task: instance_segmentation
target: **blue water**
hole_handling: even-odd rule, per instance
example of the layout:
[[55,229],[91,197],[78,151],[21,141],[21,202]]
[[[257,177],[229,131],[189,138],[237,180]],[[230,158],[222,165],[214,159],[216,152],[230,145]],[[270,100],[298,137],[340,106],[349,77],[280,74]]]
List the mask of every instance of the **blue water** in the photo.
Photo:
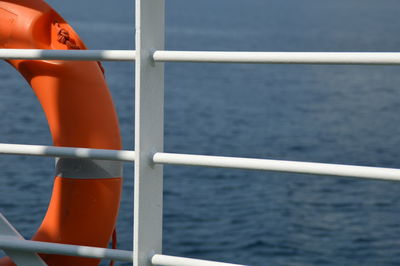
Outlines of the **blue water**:
[[[400,68],[396,66],[334,66],[211,64],[166,63],[165,130],[165,151],[175,152],[340,163],[400,168]],[[256,265],[400,265],[400,184],[391,182],[263,172],[174,166],[166,166],[164,198],[164,254]],[[329,51],[400,51],[400,2],[395,0],[378,1],[258,0],[206,0],[198,1],[170,0],[166,2],[166,48],[173,50]],[[25,237],[29,238],[38,226],[45,212],[50,195],[53,171],[53,159],[16,156],[2,156],[0,162],[0,209]],[[61,1],[51,0],[51,4],[73,25],[91,49],[134,49],[134,1]],[[0,142],[50,145],[50,137],[42,111],[31,90],[13,69],[2,62],[0,74],[0,110],[1,114]],[[133,92],[134,68],[132,63],[105,63],[107,79],[117,108],[126,149],[133,149]],[[126,163],[124,192],[118,224],[119,248],[132,249],[132,228],[133,166]]]

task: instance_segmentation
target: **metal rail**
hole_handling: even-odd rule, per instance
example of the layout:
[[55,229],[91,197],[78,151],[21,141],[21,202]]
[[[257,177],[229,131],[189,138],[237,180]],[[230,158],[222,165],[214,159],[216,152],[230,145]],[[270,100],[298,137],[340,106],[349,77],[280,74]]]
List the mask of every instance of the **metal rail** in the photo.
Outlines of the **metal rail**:
[[[36,241],[16,239],[12,237],[0,237],[0,248],[5,249],[23,252],[50,254],[56,254],[70,256],[75,256],[100,259],[106,259],[127,262],[133,262],[133,252],[126,250],[119,250],[85,246],[71,245]],[[166,266],[243,266],[243,265],[203,260],[156,254],[151,257],[151,261],[153,265]]]
[[[308,162],[283,160],[218,156],[183,154],[173,153],[157,152],[151,157],[152,163],[159,164],[187,165],[194,166],[212,167],[253,170],[286,172],[304,174],[353,177],[382,180],[400,181],[400,169],[364,166],[362,166]],[[135,161],[135,151],[125,150],[112,150],[81,148],[34,145],[10,144],[0,143],[0,154],[21,155],[55,157],[80,158],[131,162]]]
[[204,51],[155,51],[153,55],[154,62],[176,62],[231,63],[252,63],[275,64],[349,64],[372,65],[396,65],[400,64],[400,53],[388,52],[242,52]]
[[84,60],[91,61],[131,61],[135,60],[136,54],[135,50],[52,50],[30,49],[0,49],[0,59],[15,59],[48,60],[76,60],[80,61]]
[[164,153],[158,152],[153,155],[153,159],[154,163],[183,165],[227,168],[284,172],[305,174],[320,175],[342,176],[395,181],[400,181],[400,169],[362,166],[320,163],[293,161],[280,160],[260,159],[250,158],[230,157],[216,156],[196,155],[169,153]]
[[187,258],[172,256],[157,254],[153,256],[152,255],[151,261],[153,265],[166,266],[245,266],[243,265],[235,264],[219,262],[212,261]]
[[34,241],[28,240],[19,240],[14,238],[6,237],[0,237],[0,248],[4,249],[27,252],[49,254],[54,254],[83,257],[103,259],[108,259],[120,261],[133,262],[133,252],[131,251],[118,250],[84,246],[71,245],[54,243]]
[[[31,253],[22,251],[19,251],[15,249],[7,249],[7,247],[4,247],[3,250],[6,254],[8,256],[12,259],[15,264],[19,265],[42,266],[46,265],[44,261],[35,253]],[[24,240],[23,236],[19,233],[5,217],[0,212],[0,238],[3,238],[7,240]]]
[[[400,65],[400,53],[396,52],[258,52],[216,51],[177,51],[157,50],[153,52],[149,52],[149,58],[156,62],[186,62],[209,63],[246,63],[269,64],[339,64],[378,65]],[[136,60],[136,50],[50,50],[28,49],[0,49],[0,58],[2,59],[61,60],[78,60],[101,61],[132,61]]]
[[39,156],[50,157],[60,157],[75,158],[88,159],[109,160],[131,162],[135,160],[135,152],[126,150],[115,150],[97,149],[81,148],[65,147],[61,147],[38,145],[9,144],[4,143],[0,143],[0,154],[21,155]]

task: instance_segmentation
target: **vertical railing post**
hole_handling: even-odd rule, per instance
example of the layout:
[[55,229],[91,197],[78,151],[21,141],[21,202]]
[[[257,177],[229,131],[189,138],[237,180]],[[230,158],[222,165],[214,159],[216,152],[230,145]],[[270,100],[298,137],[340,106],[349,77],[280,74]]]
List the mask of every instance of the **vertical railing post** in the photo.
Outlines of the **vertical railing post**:
[[136,32],[135,107],[135,149],[136,153],[135,168],[134,225],[134,266],[150,266],[152,254],[161,253],[162,245],[163,171],[162,166],[153,164],[152,155],[158,151],[163,151],[163,126],[164,106],[164,68],[163,63],[154,63],[152,56],[154,50],[164,50],[164,0],[136,0]]

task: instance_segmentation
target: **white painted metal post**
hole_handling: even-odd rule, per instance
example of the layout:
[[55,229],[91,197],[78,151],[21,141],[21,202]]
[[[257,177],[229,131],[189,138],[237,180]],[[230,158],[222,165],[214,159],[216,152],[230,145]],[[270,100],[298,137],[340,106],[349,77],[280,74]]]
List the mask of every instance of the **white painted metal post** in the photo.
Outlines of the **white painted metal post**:
[[152,160],[152,156],[155,152],[163,150],[164,82],[164,68],[163,63],[155,63],[152,58],[153,51],[164,49],[164,0],[136,0],[136,53],[135,112],[135,186],[134,209],[134,266],[150,266],[153,254],[161,253],[162,245],[162,219],[163,177],[163,170],[161,165],[155,165]]

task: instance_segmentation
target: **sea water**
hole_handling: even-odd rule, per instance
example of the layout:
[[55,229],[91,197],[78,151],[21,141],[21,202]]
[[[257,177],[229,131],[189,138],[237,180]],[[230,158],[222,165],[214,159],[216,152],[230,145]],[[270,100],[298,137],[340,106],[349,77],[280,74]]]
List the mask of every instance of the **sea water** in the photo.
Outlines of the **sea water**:
[[[400,168],[400,68],[396,66],[330,66],[167,63],[165,67],[165,151],[169,152],[338,163]],[[255,265],[400,265],[400,183],[267,172],[175,166],[165,166],[164,193],[164,233],[163,250],[164,254]],[[166,49],[175,50],[274,51],[330,51],[397,52],[400,48],[400,2],[393,0],[380,1],[256,0],[205,0],[199,1],[167,0],[166,5]],[[40,224],[50,197],[54,167],[54,159],[20,156],[0,156],[0,210],[26,238],[30,238]],[[91,49],[134,49],[134,2],[129,0],[111,1],[52,1],[51,4],[70,22]],[[0,109],[1,113],[0,142],[51,145],[51,139],[42,110],[26,82],[8,64],[0,63]],[[134,63],[104,62],[107,80],[118,112],[125,149],[133,149]],[[132,249],[133,165],[126,163],[124,171],[124,191],[118,223],[118,246],[123,249]]]

